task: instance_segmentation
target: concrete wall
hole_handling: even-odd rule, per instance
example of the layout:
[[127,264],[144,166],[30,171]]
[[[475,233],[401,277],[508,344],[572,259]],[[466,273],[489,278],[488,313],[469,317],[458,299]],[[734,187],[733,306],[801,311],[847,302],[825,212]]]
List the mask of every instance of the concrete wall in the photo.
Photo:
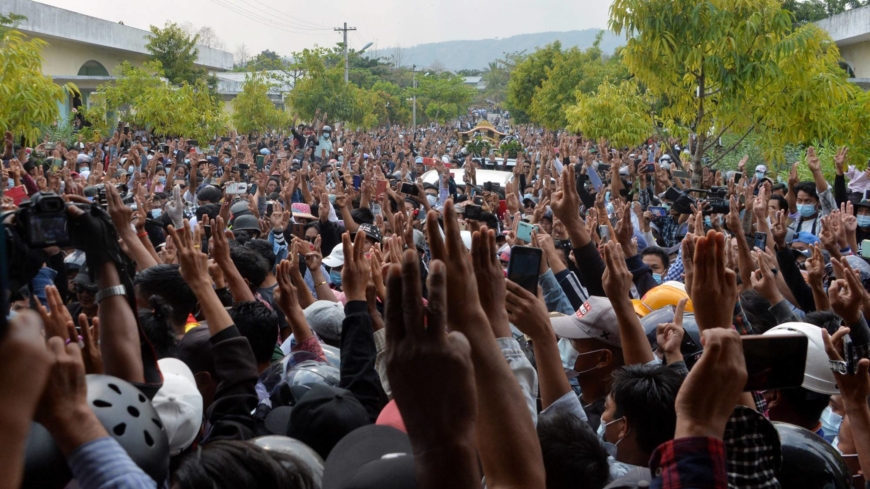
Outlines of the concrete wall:
[[103,65],[111,76],[116,67],[124,61],[128,61],[135,66],[141,66],[147,59],[146,55],[93,45],[87,45],[63,39],[44,36],[41,38],[49,43],[49,47],[43,51],[43,73],[53,76],[64,76],[77,75],[82,65],[89,61],[96,61]]
[[852,9],[840,14],[816,22],[817,26],[827,31],[831,37],[840,47],[865,41],[870,40],[870,7],[862,7],[860,8]]
[[867,41],[839,47],[842,59],[848,63],[854,71],[856,78],[870,78],[870,41]]
[[[148,54],[146,48],[148,31],[127,26],[28,0],[3,0],[2,11],[27,16],[26,20],[18,28],[27,34],[42,38],[66,39],[71,42],[80,44],[88,49],[95,48],[102,50],[106,53],[115,52],[114,57],[133,61]],[[216,70],[230,70],[233,65],[233,57],[231,53],[198,45],[199,53],[197,65]],[[78,67],[74,71],[64,74],[77,74]]]

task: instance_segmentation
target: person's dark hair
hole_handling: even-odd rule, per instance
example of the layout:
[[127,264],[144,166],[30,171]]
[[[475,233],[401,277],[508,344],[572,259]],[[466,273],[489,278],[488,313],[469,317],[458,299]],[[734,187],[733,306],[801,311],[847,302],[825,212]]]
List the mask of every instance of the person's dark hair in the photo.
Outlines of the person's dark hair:
[[172,264],[160,264],[148,268],[137,273],[133,282],[138,289],[137,294],[150,300],[150,296],[157,296],[163,299],[171,308],[172,312],[170,317],[173,325],[177,326],[185,324],[189,314],[196,308],[198,301],[194,293],[181,276],[178,265]]
[[784,196],[778,195],[771,195],[771,200],[775,200],[777,203],[778,210],[787,210],[788,208],[788,204],[787,200]]
[[641,256],[653,255],[659,257],[662,262],[664,268],[667,269],[670,264],[670,260],[668,255],[666,251],[661,248],[657,246],[648,246],[641,252]]
[[230,310],[230,316],[241,334],[248,339],[256,359],[258,363],[265,363],[271,361],[279,331],[278,321],[275,312],[270,310],[267,306],[259,301],[255,300],[238,303]]
[[169,198],[168,197],[167,193],[163,192],[155,192],[153,195],[153,200],[166,200]]
[[802,191],[806,193],[818,202],[819,198],[816,186],[814,182],[801,182],[794,186],[796,196],[798,192]]
[[351,211],[351,215],[354,221],[358,224],[374,224],[375,217],[372,211],[368,208],[363,207],[359,207]]
[[540,441],[546,475],[546,489],[574,489],[578,487],[578,481],[583,481],[582,487],[589,489],[600,489],[608,485],[609,475],[608,455],[597,435],[588,424],[571,413],[557,412],[552,414],[539,416],[536,429]]
[[180,489],[197,489],[202,487],[244,489],[269,489],[273,488],[302,489],[313,489],[317,488],[310,470],[294,456],[277,451],[266,450],[250,442],[232,440],[234,441],[216,441],[202,445],[199,449],[184,456],[171,476],[171,485]]
[[814,424],[819,421],[822,413],[829,404],[831,395],[817,393],[801,387],[794,388],[784,389],[778,389],[779,394],[785,399],[789,411],[796,415],[807,424]]
[[144,332],[154,349],[158,359],[176,356],[178,343],[176,333],[171,322],[172,314],[173,310],[163,299],[153,294],[149,299],[151,309],[140,308],[137,312],[140,324]]
[[739,298],[742,309],[754,333],[761,334],[774,327],[779,323],[776,318],[770,311],[771,303],[756,291],[751,288],[740,293]]
[[265,259],[269,265],[270,269],[275,266],[277,258],[273,250],[273,246],[268,240],[262,239],[252,239],[244,244],[245,248],[250,249]]
[[683,379],[675,370],[665,366],[649,366],[637,364],[625,366],[613,372],[611,395],[616,406],[615,419],[625,416],[635,433],[638,447],[645,452],[651,454],[660,444],[673,439],[676,425],[675,400]]
[[814,325],[827,330],[830,335],[832,335],[839,329],[841,322],[841,318],[832,312],[828,311],[815,311],[805,315],[802,321]]
[[199,206],[195,211],[195,215],[199,224],[204,222],[203,215],[208,216],[209,219],[216,219],[220,212],[221,205],[217,203],[210,203],[203,205]]
[[265,258],[250,249],[238,245],[230,247],[230,252],[231,258],[242,277],[248,281],[254,289],[258,287],[265,281],[270,268]]

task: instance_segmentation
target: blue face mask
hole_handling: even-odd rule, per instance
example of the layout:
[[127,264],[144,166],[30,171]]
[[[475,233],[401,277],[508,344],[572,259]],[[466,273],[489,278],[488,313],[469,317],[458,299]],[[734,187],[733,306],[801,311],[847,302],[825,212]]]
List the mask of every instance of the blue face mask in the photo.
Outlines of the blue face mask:
[[190,159],[189,158],[185,158],[184,161],[185,164],[189,164],[190,163]]
[[341,271],[333,269],[329,273],[329,277],[332,284],[336,286],[341,286],[342,281],[341,280]]
[[155,219],[159,218],[162,214],[162,209],[158,208],[156,208],[151,211],[153,218]]
[[710,227],[712,227],[712,222],[710,217],[709,216],[705,216],[704,218],[704,222],[705,226]]
[[438,200],[436,196],[432,195],[427,195],[427,200],[430,206],[434,206],[436,205]]
[[831,439],[838,434],[843,417],[833,412],[832,408],[829,406],[823,411],[820,420],[827,439]]
[[9,189],[13,187],[14,185],[14,180],[10,178],[8,179],[7,180],[7,189]]
[[807,218],[813,216],[816,212],[816,208],[814,204],[797,204],[796,206],[799,213],[802,217]]
[[161,185],[165,185],[166,179],[165,175],[160,177],[158,177],[158,181]]
[[662,282],[662,274],[654,273],[653,272],[653,277],[657,284],[661,284]]
[[230,159],[231,158],[226,157],[228,158],[224,158],[223,161],[225,164],[228,163],[229,163]]
[[609,191],[608,190],[605,194],[605,202],[610,202],[611,196],[611,192]]
[[755,175],[756,179],[760,182],[765,176],[766,174],[763,172],[756,172]]
[[865,228],[870,227],[870,215],[860,215],[858,216],[857,217],[857,223],[859,227]]

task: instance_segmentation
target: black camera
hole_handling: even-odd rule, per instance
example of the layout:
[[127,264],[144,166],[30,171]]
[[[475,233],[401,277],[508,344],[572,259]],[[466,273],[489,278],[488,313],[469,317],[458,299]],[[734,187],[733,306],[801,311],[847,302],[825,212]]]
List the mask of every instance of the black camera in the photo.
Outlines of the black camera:
[[726,200],[716,198],[718,199],[709,199],[707,202],[709,205],[704,208],[703,213],[704,215],[717,214],[726,214],[730,212],[730,203]]
[[481,220],[482,214],[482,210],[481,206],[472,204],[466,204],[464,212],[466,219],[475,220],[477,221]]
[[67,246],[71,244],[68,228],[68,215],[66,209],[66,204],[62,198],[53,192],[39,192],[31,196],[29,200],[22,202],[16,216],[17,225],[21,234],[25,239],[30,248],[42,248],[50,246]]

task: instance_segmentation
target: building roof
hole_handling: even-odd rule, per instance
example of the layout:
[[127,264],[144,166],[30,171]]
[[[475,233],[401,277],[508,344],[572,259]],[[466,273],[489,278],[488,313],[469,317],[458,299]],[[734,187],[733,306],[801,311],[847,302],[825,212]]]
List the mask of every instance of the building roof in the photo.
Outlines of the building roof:
[[[4,11],[22,15],[27,18],[17,28],[23,32],[43,38],[54,38],[144,55],[150,54],[145,47],[148,41],[147,37],[150,32],[121,24],[89,16],[68,10],[28,0],[4,0]],[[219,70],[228,70],[233,68],[233,54],[228,52],[197,45],[199,52],[197,64],[210,69]]]
[[[245,72],[217,72],[212,74],[218,78],[218,92],[222,94],[236,94],[242,91],[245,80],[249,73]],[[275,77],[271,81],[277,85],[269,89],[269,94],[275,96],[291,90],[293,86],[292,78],[288,76],[287,72],[279,70],[269,70],[264,72],[267,76],[271,75]]]
[[848,10],[840,14],[815,22],[819,28],[824,29],[839,46],[844,46],[870,40],[870,6],[866,6]]

